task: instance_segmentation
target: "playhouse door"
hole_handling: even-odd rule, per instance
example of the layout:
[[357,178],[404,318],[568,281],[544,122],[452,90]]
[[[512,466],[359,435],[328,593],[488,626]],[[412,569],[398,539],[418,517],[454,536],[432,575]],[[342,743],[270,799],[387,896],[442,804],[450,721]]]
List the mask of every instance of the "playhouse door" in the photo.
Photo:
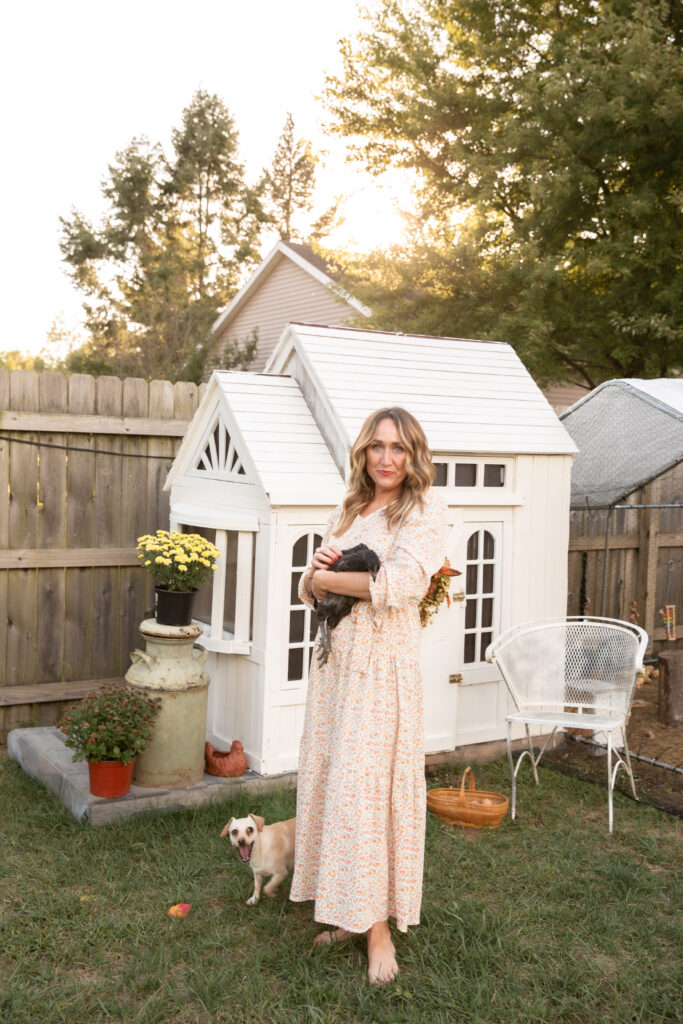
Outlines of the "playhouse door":
[[462,529],[459,519],[459,510],[449,509],[449,520],[452,524],[445,552],[453,568],[461,571],[463,575],[452,578],[449,590],[450,607],[445,601],[422,632],[420,659],[424,690],[425,752],[430,753],[454,750],[456,743],[456,725],[459,688],[457,684],[458,674],[461,670],[465,607],[464,598],[464,565],[460,565],[459,539]]
[[460,526],[451,561],[464,575],[458,578],[465,593],[465,602],[461,633],[458,639],[459,653],[456,746],[501,739],[505,734],[504,718],[508,708],[507,690],[496,667],[485,661],[486,648],[501,631],[501,622],[505,620],[511,599],[511,549],[512,509],[465,508],[459,511]]

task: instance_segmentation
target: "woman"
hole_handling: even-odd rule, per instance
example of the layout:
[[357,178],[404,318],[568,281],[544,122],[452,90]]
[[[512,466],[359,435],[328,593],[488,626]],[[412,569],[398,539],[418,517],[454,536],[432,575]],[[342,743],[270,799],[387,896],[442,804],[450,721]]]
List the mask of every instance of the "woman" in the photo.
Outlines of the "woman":
[[[315,899],[315,919],[335,927],[316,936],[316,943],[337,941],[355,933],[367,933],[370,983],[392,982],[398,971],[388,920],[393,917],[400,932],[420,922],[425,816],[424,744],[422,714],[422,689],[418,659],[420,628],[418,606],[445,553],[445,510],[441,499],[429,489],[435,475],[423,430],[413,416],[402,408],[386,408],[369,415],[351,451],[349,489],[342,504],[330,517],[323,540],[301,580],[300,598],[310,604],[330,592],[358,598],[351,613],[333,630],[329,661],[320,668],[313,654],[298,775],[296,862],[290,898],[297,901]],[[378,553],[382,565],[374,581],[369,573],[334,573],[328,568],[344,550],[362,541]]]

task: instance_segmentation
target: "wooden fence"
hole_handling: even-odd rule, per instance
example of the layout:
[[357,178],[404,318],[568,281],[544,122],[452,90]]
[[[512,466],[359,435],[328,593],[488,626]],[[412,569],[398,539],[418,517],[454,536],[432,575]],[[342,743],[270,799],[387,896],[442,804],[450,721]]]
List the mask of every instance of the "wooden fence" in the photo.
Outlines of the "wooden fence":
[[135,549],[138,535],[168,526],[168,497],[162,485],[203,390],[192,384],[62,374],[54,372],[0,371],[0,685],[6,687],[120,677],[128,667],[130,651],[140,643],[137,628],[145,610],[152,606],[153,588],[138,565]]
[[[604,511],[572,512],[570,533],[568,614],[591,613],[639,622],[652,638],[654,653],[668,647],[683,646],[683,515],[683,507],[665,508],[620,509],[612,511],[609,538],[608,570],[605,578],[605,539],[608,513]],[[683,504],[683,464],[679,464],[647,486],[629,496],[623,504],[655,505]],[[668,641],[659,610],[668,604],[677,605],[677,642]],[[605,596],[603,609],[603,579]]]

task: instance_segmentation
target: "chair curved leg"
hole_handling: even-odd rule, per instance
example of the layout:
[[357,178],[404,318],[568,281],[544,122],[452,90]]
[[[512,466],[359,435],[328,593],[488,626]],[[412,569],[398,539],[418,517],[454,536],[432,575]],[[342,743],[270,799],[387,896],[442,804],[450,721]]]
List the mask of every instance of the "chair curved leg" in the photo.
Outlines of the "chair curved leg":
[[610,730],[607,734],[607,760],[608,782],[608,813],[609,833],[612,834],[613,830],[613,793],[614,777],[612,771],[612,734]]
[[[533,744],[532,741],[529,726],[525,724],[526,733],[529,750],[529,754],[533,770],[535,784],[539,786],[539,780],[537,770],[537,760],[534,756]],[[540,754],[538,760],[540,760]]]
[[511,722],[507,722],[507,753],[511,776],[511,820],[515,820],[516,802],[516,773],[513,759],[511,741]]
[[629,777],[632,793],[635,800],[639,800],[636,790],[635,782],[627,742],[625,728],[622,728],[621,733],[625,759],[625,766]]

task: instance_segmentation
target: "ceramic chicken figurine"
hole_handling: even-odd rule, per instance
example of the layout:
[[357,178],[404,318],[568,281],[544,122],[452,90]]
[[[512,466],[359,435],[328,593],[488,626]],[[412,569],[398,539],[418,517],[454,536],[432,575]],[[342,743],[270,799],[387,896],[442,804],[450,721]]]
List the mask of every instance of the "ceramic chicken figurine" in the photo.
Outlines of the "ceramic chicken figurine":
[[243,750],[243,744],[238,740],[234,740],[231,745],[230,751],[217,751],[209,741],[205,742],[205,757],[207,773],[219,777],[238,777],[244,774],[248,767],[246,757]]

